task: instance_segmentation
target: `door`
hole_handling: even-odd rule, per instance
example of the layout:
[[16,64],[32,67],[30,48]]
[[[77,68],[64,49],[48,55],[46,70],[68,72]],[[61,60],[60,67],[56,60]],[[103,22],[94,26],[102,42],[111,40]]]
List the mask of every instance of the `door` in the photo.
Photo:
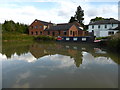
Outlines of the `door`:
[[75,36],[75,32],[73,30],[73,38]]

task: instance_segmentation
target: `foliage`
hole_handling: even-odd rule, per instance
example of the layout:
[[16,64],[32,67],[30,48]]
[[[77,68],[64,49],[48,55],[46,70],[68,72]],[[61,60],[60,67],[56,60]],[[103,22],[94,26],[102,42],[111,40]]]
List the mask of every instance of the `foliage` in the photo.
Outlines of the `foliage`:
[[111,38],[109,37],[111,36],[107,36],[105,37],[97,37],[96,40],[107,39]]
[[108,41],[108,46],[110,50],[120,52],[120,38],[115,38],[113,39],[112,37],[112,39]]
[[33,40],[40,41],[42,40],[43,41],[51,40],[55,40],[55,38],[50,36],[37,36],[33,38],[35,39]]
[[83,23],[84,17],[83,19],[84,13],[84,12],[81,7],[82,6],[78,6],[77,9],[75,16],[76,20],[77,18],[78,23],[81,23],[79,24],[84,25]]
[[110,20],[115,18],[106,18],[100,17],[96,17],[90,20],[90,22],[93,22],[103,20]]
[[2,24],[2,28],[3,32],[2,30],[3,33],[10,32],[15,32],[24,33],[28,34],[28,26],[24,24],[16,23],[14,21],[10,20],[11,21],[6,21]]
[[73,22],[78,20],[74,19],[76,18],[72,16],[69,22],[70,23],[71,23]]
[[81,7],[82,6],[78,6],[77,9],[77,11],[75,13],[74,18],[73,15],[69,21],[69,23],[71,23],[75,21],[78,21],[76,22],[80,23],[80,25],[84,26],[83,21],[84,20],[83,15],[84,17],[84,12]]
[[94,21],[104,20],[104,18],[100,17],[96,17],[92,19],[91,18],[90,22],[96,22]]

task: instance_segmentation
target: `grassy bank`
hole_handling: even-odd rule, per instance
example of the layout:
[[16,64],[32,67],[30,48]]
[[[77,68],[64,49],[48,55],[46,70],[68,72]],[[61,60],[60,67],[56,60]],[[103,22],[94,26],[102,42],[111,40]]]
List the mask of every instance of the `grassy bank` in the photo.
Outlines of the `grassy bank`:
[[31,36],[27,34],[15,33],[17,32],[13,33],[3,33],[2,36],[2,41],[53,41],[56,39],[54,37],[48,36]]
[[102,37],[96,38],[96,40],[100,40],[102,41],[98,44],[103,47],[107,47],[108,49],[108,50],[116,52],[120,52],[119,48],[120,50],[120,33],[118,33],[117,34],[110,36],[106,37]]
[[108,41],[107,46],[110,50],[118,52],[120,52],[120,33],[118,33],[112,36],[111,37]]
[[2,40],[5,41],[31,41],[35,38],[32,36],[30,36],[27,34],[13,33],[3,33],[2,36]]

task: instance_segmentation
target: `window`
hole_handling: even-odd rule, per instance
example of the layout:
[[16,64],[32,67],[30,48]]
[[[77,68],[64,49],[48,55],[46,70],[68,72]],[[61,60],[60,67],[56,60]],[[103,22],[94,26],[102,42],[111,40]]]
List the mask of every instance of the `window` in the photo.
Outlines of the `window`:
[[67,32],[66,31],[62,32],[65,34],[63,35],[67,35]]
[[42,36],[42,31],[40,33]]
[[105,25],[105,28],[107,28],[107,25]]
[[100,25],[98,25],[98,28],[100,28]]
[[72,31],[70,31],[70,35],[72,35]]
[[77,38],[73,38],[74,41],[77,41]]
[[113,23],[112,26],[113,28]]
[[38,35],[38,32],[36,30],[36,35]]
[[33,27],[36,29],[39,27],[37,26]]
[[55,32],[52,32],[52,36],[55,36]]
[[50,35],[50,31],[48,31],[48,35]]
[[42,28],[42,26],[39,27]]
[[60,35],[60,31],[58,31],[59,36]]
[[31,35],[33,35],[33,32],[31,32]]
[[66,38],[67,41],[71,39],[70,38]]
[[92,29],[94,29],[94,25],[92,25]]
[[86,38],[82,38],[82,41],[86,41]]
[[109,33],[108,31],[108,35],[113,35],[114,33],[114,31],[110,31]]

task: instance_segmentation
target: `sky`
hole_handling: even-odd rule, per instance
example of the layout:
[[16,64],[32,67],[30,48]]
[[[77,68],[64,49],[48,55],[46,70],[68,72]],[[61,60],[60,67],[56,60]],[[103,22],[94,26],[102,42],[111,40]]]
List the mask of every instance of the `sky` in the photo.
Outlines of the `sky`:
[[69,22],[70,18],[75,15],[75,11],[76,11],[79,4],[84,11],[84,24],[89,24],[89,23],[91,19],[96,17],[113,18],[118,19],[118,4],[119,0],[1,0],[0,3],[0,12],[1,10],[0,17],[0,23],[4,23],[5,20],[12,20],[16,22],[27,24],[29,25],[36,19],[49,22],[51,21],[53,23],[65,23]]

